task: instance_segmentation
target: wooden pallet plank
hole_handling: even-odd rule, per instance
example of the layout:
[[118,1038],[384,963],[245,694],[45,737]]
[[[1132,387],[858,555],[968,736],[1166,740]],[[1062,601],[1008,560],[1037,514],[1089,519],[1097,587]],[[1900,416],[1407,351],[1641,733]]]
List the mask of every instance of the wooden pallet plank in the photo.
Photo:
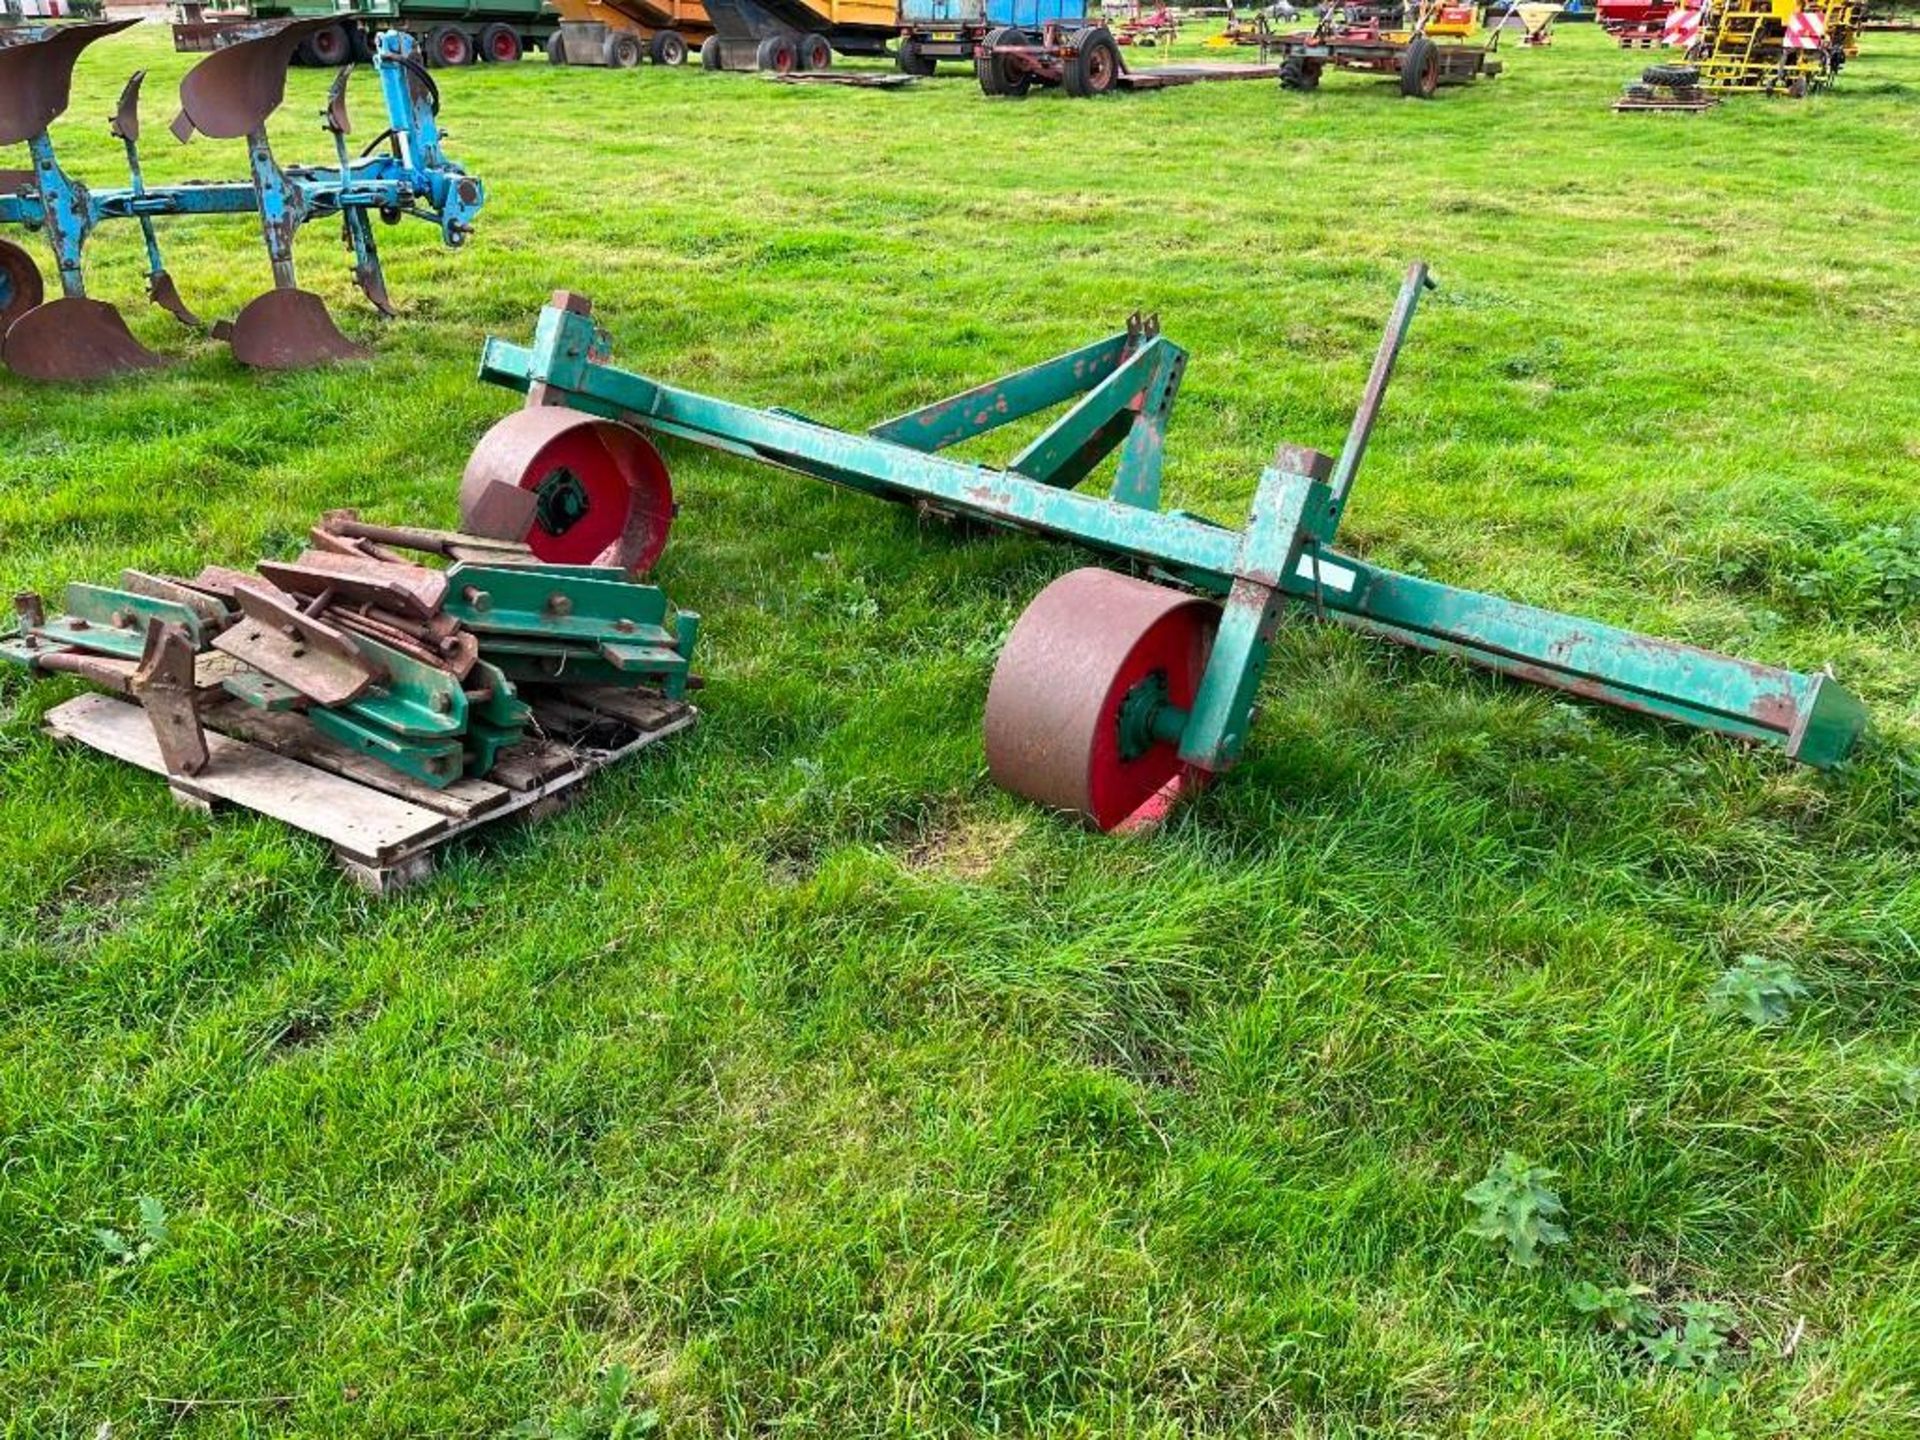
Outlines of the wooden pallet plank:
[[[216,733],[207,737],[211,763],[199,776],[168,778],[175,791],[214,803],[226,802],[262,813],[329,842],[342,854],[372,865],[447,828],[448,817],[361,784]],[[49,731],[160,775],[166,774],[149,719],[139,706],[91,693],[66,702],[45,716]]]
[[689,707],[684,701],[671,700],[650,691],[608,686],[572,687],[567,693],[570,699],[594,711],[620,719],[643,731],[653,731],[685,715]]
[[298,714],[265,712],[238,701],[209,708],[203,712],[203,722],[213,730],[373,787],[456,820],[465,820],[505,803],[511,793],[506,787],[483,778],[466,776],[441,789],[431,787],[319,733],[308,720]]

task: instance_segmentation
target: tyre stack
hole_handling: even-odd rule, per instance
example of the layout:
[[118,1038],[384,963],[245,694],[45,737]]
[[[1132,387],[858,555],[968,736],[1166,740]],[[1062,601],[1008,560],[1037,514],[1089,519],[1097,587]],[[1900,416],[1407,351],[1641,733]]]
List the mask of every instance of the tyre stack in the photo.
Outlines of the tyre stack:
[[1701,73],[1698,67],[1690,64],[1656,64],[1645,67],[1639,80],[1625,87],[1623,97],[1612,106],[1615,111],[1659,110],[1697,112],[1719,102],[1701,87]]

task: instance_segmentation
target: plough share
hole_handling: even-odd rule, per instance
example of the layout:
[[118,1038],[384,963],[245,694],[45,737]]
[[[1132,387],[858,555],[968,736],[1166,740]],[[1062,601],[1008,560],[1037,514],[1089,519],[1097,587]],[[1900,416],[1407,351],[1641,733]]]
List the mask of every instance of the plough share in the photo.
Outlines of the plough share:
[[[365,351],[341,333],[320,297],[297,286],[293,257],[293,235],[308,220],[338,215],[354,259],[354,278],[379,312],[392,315],[371,218],[393,223],[410,216],[432,220],[450,248],[465,244],[484,198],[483,186],[442,153],[435,85],[414,58],[413,40],[402,32],[383,33],[374,56],[390,127],[363,155],[350,155],[346,89],[351,69],[339,71],[321,120],[335,147],[335,166],[281,168],[267,142],[266,121],[284,101],[286,74],[296,48],[326,20],[292,22],[211,53],[182,79],[175,138],[245,139],[250,180],[148,186],[141,166],[139,105],[145,72],[136,72],[125,87],[109,129],[125,148],[130,183],[121,188],[92,188],[64,170],[48,129],[69,105],[72,70],[86,47],[137,22],[118,20],[47,27],[0,50],[0,145],[27,144],[32,170],[0,170],[0,221],[45,233],[53,251],[60,294],[51,300],[27,250],[0,239],[0,361],[16,373],[39,380],[88,380],[158,365],[161,359],[134,338],[117,308],[88,295],[83,273],[83,247],[102,222],[131,219],[139,225],[146,249],[149,297],[190,328],[210,328],[249,367],[291,369],[360,356]],[[257,213],[272,270],[273,288],[246,305],[234,320],[206,327],[184,301],[163,260],[155,222],[160,217]]]
[[[1047,587],[1020,617],[996,664],[986,704],[985,743],[990,772],[1003,787],[1107,829],[1160,811],[1182,788],[1229,767],[1242,752],[1276,626],[1302,612],[1582,697],[1747,740],[1775,744],[1807,765],[1830,766],[1846,756],[1865,727],[1865,708],[1829,675],[1796,673],[1390,571],[1332,546],[1427,273],[1418,263],[1408,273],[1340,456],[1285,445],[1262,473],[1244,529],[1159,509],[1166,424],[1188,357],[1147,320],[1072,352],[852,435],[790,413],[731,404],[616,368],[585,300],[562,293],[541,313],[531,346],[489,341],[482,378],[528,393],[529,408],[503,422],[475,453],[461,497],[465,529],[525,543],[549,560],[607,564],[603,546],[634,534],[662,541],[671,503],[664,467],[643,430],[774,464],[883,498],[1070,541],[1153,573],[1155,582],[1098,568],[1073,570]],[[1070,401],[1074,403],[1003,469],[941,457],[945,448]],[[1113,481],[1104,499],[1075,489],[1117,450]]]

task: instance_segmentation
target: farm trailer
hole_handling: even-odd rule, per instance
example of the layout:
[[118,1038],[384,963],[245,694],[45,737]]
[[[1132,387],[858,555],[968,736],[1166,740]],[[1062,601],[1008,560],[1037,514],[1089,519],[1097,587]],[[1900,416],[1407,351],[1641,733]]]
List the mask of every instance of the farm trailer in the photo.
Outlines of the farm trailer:
[[829,69],[836,52],[850,56],[883,57],[897,32],[896,0],[706,0],[705,7],[714,32],[700,47],[701,65],[708,70],[763,71],[781,74]]
[[1329,6],[1313,29],[1274,37],[1267,51],[1280,56],[1279,74],[1283,89],[1305,90],[1317,89],[1324,70],[1328,67],[1397,77],[1402,95],[1430,100],[1442,85],[1457,85],[1500,74],[1503,65],[1493,57],[1501,33],[1496,29],[1487,45],[1467,40],[1476,25],[1473,6],[1423,2],[1407,29],[1386,28],[1375,15],[1355,24],[1341,8]]
[[1078,28],[1086,24],[1086,0],[901,0],[898,7],[899,41],[895,54],[896,66],[903,73],[930,77],[941,60],[974,66],[979,49],[991,33],[1004,29],[1036,33],[1049,24],[1069,25]]
[[1118,42],[1106,25],[1073,19],[1046,21],[1037,29],[1014,25],[993,27],[976,49],[976,78],[984,95],[1023,99],[1035,85],[1062,89],[1071,97],[1092,98],[1118,91],[1154,90],[1208,82],[1273,79],[1281,73],[1278,65],[1230,63],[1169,64],[1135,69],[1126,65]]
[[[995,666],[984,709],[988,773],[1004,788],[1107,830],[1162,813],[1177,793],[1229,768],[1243,751],[1277,628],[1318,618],[1582,698],[1780,748],[1810,766],[1841,762],[1865,729],[1866,709],[1829,675],[1795,673],[1390,570],[1333,546],[1427,272],[1421,263],[1408,271],[1339,457],[1283,444],[1262,471],[1243,527],[1160,508],[1167,424],[1188,357],[1147,318],[1081,348],[857,432],[676,388],[610,364],[610,341],[583,297],[559,293],[539,317],[530,346],[488,341],[481,377],[527,394],[527,406],[472,456],[460,496],[463,529],[533,546],[590,547],[671,518],[671,485],[649,433],[769,464],[935,515],[1003,527],[1070,544],[1150,578],[1099,567],[1073,569],[1043,589],[1015,624]],[[940,454],[1004,425],[1054,410],[1058,417],[1003,468]],[[1110,455],[1117,458],[1105,497],[1080,489]]]
[[555,64],[632,68],[644,56],[657,65],[677,66],[686,63],[690,47],[697,47],[715,33],[702,0],[547,0],[559,20],[559,32],[546,43],[547,59]]
[[424,62],[433,67],[457,67],[479,62],[516,63],[527,51],[544,47],[558,31],[560,22],[540,0],[338,0],[179,0],[174,6],[172,32],[176,51],[205,52],[260,33],[267,24],[292,20],[331,20],[309,32],[293,59],[296,65],[331,67],[369,59],[378,33],[398,30],[413,35]]

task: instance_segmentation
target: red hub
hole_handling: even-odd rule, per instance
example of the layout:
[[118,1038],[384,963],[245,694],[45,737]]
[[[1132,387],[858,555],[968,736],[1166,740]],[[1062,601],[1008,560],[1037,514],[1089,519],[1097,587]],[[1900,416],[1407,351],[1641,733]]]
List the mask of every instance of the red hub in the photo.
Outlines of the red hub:
[[996,664],[986,705],[985,732],[989,771],[1000,786],[1053,808],[1076,813],[1102,831],[1120,826],[1186,772],[1177,747],[1178,728],[1194,702],[1219,615],[1215,604],[1103,569],[1081,569],[1052,582],[1022,613]]
[[526,542],[537,558],[553,563],[615,566],[639,574],[649,569],[665,548],[675,508],[665,462],[645,436],[630,427],[562,407],[535,407],[513,413],[492,427],[473,452],[463,476],[460,495],[461,525],[471,533]]

